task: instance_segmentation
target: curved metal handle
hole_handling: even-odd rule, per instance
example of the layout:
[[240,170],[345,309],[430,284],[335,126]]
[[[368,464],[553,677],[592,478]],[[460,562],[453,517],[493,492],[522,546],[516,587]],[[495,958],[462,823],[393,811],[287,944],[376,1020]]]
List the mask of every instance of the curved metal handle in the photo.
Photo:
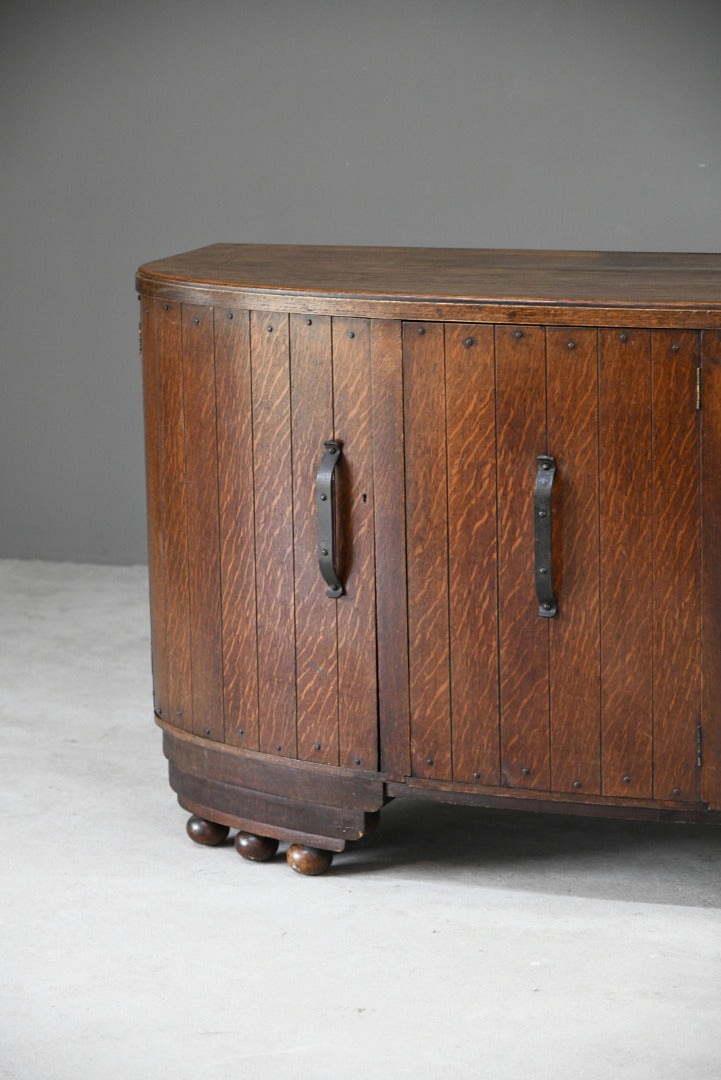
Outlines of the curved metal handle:
[[534,494],[534,568],[536,592],[539,604],[538,614],[542,617],[549,618],[556,616],[558,608],[552,581],[552,532],[551,499],[552,487],[556,469],[555,458],[543,455],[537,458],[538,466]]
[[341,444],[334,440],[324,441],[326,451],[320,463],[316,479],[318,528],[318,561],[321,574],[328,587],[326,596],[336,599],[343,594],[343,586],[337,575],[335,568],[335,550],[336,546],[335,527],[335,495],[334,472],[342,454]]

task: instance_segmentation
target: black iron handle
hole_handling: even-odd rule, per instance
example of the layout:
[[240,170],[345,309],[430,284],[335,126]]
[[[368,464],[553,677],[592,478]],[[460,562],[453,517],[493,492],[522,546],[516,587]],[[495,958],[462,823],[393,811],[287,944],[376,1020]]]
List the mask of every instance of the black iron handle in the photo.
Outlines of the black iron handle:
[[316,483],[317,495],[318,541],[318,561],[321,574],[328,587],[326,596],[336,599],[343,594],[343,586],[336,572],[336,526],[334,473],[342,454],[341,444],[334,440],[324,441],[325,451],[318,470]]
[[538,465],[534,493],[534,568],[536,592],[539,605],[538,613],[541,617],[550,618],[556,616],[558,608],[552,581],[552,530],[551,497],[556,468],[555,458],[544,455],[537,458]]

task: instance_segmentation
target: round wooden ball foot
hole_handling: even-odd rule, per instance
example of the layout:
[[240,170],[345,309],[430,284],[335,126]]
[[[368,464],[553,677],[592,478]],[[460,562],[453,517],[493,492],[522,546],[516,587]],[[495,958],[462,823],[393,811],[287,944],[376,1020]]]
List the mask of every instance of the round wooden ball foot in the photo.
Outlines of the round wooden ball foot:
[[286,858],[289,865],[298,873],[309,876],[320,875],[327,871],[331,865],[333,858],[333,852],[316,848],[297,843],[290,846],[287,851]]
[[188,836],[196,843],[209,846],[216,846],[223,842],[229,834],[229,827],[205,819],[196,815],[192,815],[187,822],[186,829]]
[[264,862],[270,860],[275,854],[278,848],[278,840],[270,837],[265,837],[242,831],[235,836],[235,848],[242,857],[250,861]]

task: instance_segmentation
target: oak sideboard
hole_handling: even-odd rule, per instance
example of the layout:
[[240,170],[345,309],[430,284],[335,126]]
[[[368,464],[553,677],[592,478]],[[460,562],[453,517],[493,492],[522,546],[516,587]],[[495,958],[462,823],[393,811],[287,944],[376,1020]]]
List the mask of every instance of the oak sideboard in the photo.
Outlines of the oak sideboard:
[[187,832],[199,843],[218,843],[237,828],[236,847],[248,859],[265,860],[285,841],[289,863],[302,873],[321,873],[347,843],[364,837],[390,799],[418,798],[530,810],[686,821],[721,821],[721,255],[219,244],[142,266],[138,273],[144,382],[154,708],[178,801],[191,815]]

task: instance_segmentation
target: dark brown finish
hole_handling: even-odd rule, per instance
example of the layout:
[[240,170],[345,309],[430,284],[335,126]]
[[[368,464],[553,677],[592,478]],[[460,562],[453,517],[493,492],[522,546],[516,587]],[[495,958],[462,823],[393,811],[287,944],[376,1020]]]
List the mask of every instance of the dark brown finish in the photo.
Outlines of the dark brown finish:
[[189,837],[196,843],[208,846],[216,846],[220,844],[227,838],[229,831],[228,826],[216,822],[193,814],[187,821],[186,830]]
[[700,515],[700,414],[696,407],[696,383],[699,360],[698,334],[688,331],[659,330],[652,333],[653,485],[653,796],[658,799],[698,800],[701,796],[700,783],[701,770],[696,765],[696,728],[701,719],[702,678],[701,674]]
[[276,838],[260,836],[249,832],[239,831],[236,835],[234,843],[237,852],[248,861],[262,862],[269,861],[276,853],[280,842]]
[[447,325],[445,339],[446,430],[447,437],[449,626],[450,641],[453,779],[498,785],[500,774],[499,738],[498,643],[495,397],[493,327],[475,324]]
[[721,330],[703,333],[701,342],[702,440],[702,585],[703,705],[700,747],[703,764],[702,790],[704,799],[715,807],[721,806],[721,674]]
[[334,435],[344,448],[337,483],[339,556],[344,595],[337,602],[339,765],[353,769],[378,769],[378,730],[374,566],[374,506],[370,324],[367,320],[339,319],[332,322],[333,348]]
[[297,872],[306,876],[317,876],[323,874],[330,868],[333,857],[333,852],[296,843],[289,847],[286,854],[287,863]]
[[[385,800],[405,796],[572,813],[692,820],[721,819],[721,292],[721,257],[219,246],[143,268],[140,273],[155,706],[177,798],[194,816],[198,837],[238,828],[238,849],[262,858],[282,840],[292,844],[291,865],[328,868],[331,853],[369,833]],[[330,439],[343,449],[334,477],[336,559],[344,595],[329,599],[319,571],[316,473]],[[539,458],[555,462],[551,504],[551,576],[559,611],[553,618],[540,618],[533,516]]]
[[375,320],[371,325],[371,363],[373,462],[375,522],[378,698],[381,769],[390,776],[402,777],[410,774],[410,719],[408,657],[408,605],[405,573],[398,574],[398,567],[406,566],[405,509],[405,439],[403,417],[403,383],[402,328],[400,322]]
[[[213,817],[246,830],[266,834],[266,827],[256,829],[246,826],[245,822],[256,822],[345,842],[360,839],[369,827],[367,814],[363,811],[324,804],[308,803],[288,795],[275,795],[184,772],[171,760],[169,772],[171,788],[179,795],[182,805],[213,807]],[[268,830],[267,835],[278,835]]]
[[158,426],[160,450],[162,521],[151,522],[151,528],[162,528],[162,559],[163,575],[157,585],[165,590],[165,686],[160,714],[163,718],[184,730],[192,729],[192,711],[189,574],[188,569],[187,498],[185,478],[185,446],[183,392],[183,370],[180,304],[160,304],[157,339],[159,394]]
[[154,708],[157,714],[162,715],[165,707],[167,672],[165,589],[165,578],[163,562],[163,509],[161,483],[162,469],[162,450],[159,420],[160,411],[157,317],[159,303],[145,299],[141,306],[141,345],[143,372],[144,425],[146,460],[146,477],[151,627],[151,646]]
[[318,536],[315,503],[316,472],[325,440],[332,438],[334,431],[331,327],[329,318],[307,319],[298,315],[290,315],[293,475],[296,658],[298,755],[302,759],[333,765],[339,765],[337,639],[336,602],[328,598],[319,575],[317,551]]
[[444,329],[442,325],[405,323],[403,329],[404,411],[406,463],[406,521],[412,775],[451,779],[450,654],[448,611],[448,552],[445,399]]
[[602,802],[593,796],[574,795],[570,793],[536,792],[529,788],[492,789],[476,784],[470,785],[424,780],[409,777],[402,783],[387,781],[386,790],[389,798],[415,797],[425,800],[471,805],[488,808],[501,808],[566,815],[686,823],[710,823],[721,825],[721,811],[708,809],[704,804],[695,803],[685,804],[675,800],[666,802],[655,800],[605,798]]
[[534,542],[533,497],[538,456],[546,453],[545,335],[537,326],[497,327],[496,336],[499,602],[500,682],[502,783],[511,787],[521,786],[544,790],[550,787],[548,688],[549,621],[539,617],[533,574],[533,546]]
[[189,592],[192,696],[192,732],[224,742],[224,723],[222,669],[220,572],[218,517],[218,461],[216,437],[216,401],[213,320],[213,310],[192,305],[184,305],[182,310],[184,445]]
[[293,518],[289,332],[287,315],[269,318],[263,313],[252,311],[250,317],[252,373],[253,491],[255,506],[255,583],[256,593],[259,751],[289,757],[296,757],[295,610],[293,565]]
[[140,267],[138,288],[160,297],[223,304],[231,292],[235,302],[244,307],[362,317],[581,325],[625,325],[630,308],[634,310],[633,326],[718,327],[721,320],[721,254],[537,251],[218,244]]
[[652,669],[653,614],[648,585],[653,579],[652,550],[652,473],[651,422],[652,418],[650,334],[643,330],[601,331],[599,335],[600,397],[601,580],[602,584],[601,628],[602,775],[604,795],[650,798],[652,794]]
[[224,696],[225,738],[228,743],[257,749],[259,745],[258,702],[255,546],[254,479],[249,312],[228,309],[215,312],[215,362],[217,426],[220,569],[222,586],[223,690]]
[[276,755],[265,755],[214,745],[187,733],[166,729],[163,735],[163,746],[166,757],[184,772],[265,793],[290,796],[299,801],[333,806],[342,805],[350,809],[378,811],[384,803],[383,784],[377,773],[360,774],[357,769],[350,770],[306,763],[296,760],[280,758]]
[[600,664],[599,485],[597,338],[596,329],[549,328],[546,340],[547,382],[548,447],[558,466],[554,487],[554,578],[561,608],[549,627],[550,649],[551,786],[554,791],[601,793]]

